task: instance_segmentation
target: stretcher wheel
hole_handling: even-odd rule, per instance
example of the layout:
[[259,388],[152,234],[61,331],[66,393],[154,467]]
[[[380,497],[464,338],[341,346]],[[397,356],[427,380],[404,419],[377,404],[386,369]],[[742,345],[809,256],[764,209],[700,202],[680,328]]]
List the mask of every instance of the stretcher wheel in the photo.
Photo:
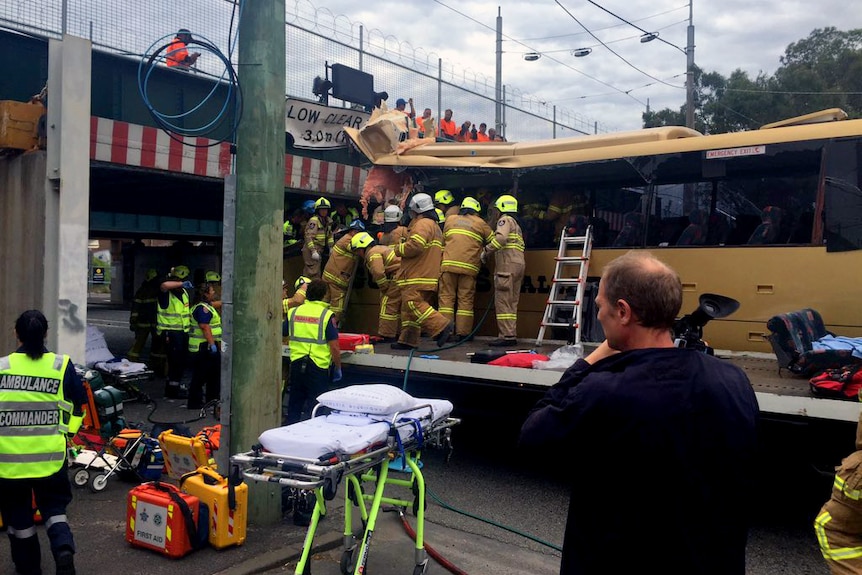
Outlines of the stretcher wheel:
[[340,563],[340,570],[343,575],[352,575],[354,572],[356,564],[357,554],[359,548],[358,544],[353,546],[345,550],[342,555]]
[[[412,509],[413,513],[414,516],[418,516],[419,502],[419,498],[415,497],[413,501]],[[423,511],[427,510],[427,498],[424,502],[424,504]]]
[[90,474],[88,470],[84,468],[81,468],[76,471],[73,476],[73,482],[75,486],[79,487],[83,487],[87,485],[90,478]]
[[330,501],[334,499],[337,493],[337,483],[331,477],[325,477],[322,492],[325,500]]
[[88,484],[89,489],[94,493],[102,492],[107,486],[108,479],[107,475],[103,473],[99,473],[90,476]]
[[423,575],[427,572],[428,561],[426,561],[421,564],[419,564],[415,566],[413,571],[413,575]]

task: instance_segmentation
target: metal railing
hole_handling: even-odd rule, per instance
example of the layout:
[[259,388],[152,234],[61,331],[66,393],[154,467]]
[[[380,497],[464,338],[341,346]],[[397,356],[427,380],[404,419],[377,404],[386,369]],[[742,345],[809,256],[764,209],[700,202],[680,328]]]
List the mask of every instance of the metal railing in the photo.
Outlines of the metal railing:
[[[427,106],[439,119],[445,109],[451,108],[457,125],[466,120],[494,127],[495,105],[495,78],[480,72],[458,69],[435,54],[377,29],[369,29],[327,9],[315,7],[309,0],[287,0],[285,19],[287,76],[286,95],[313,100],[312,85],[315,76],[326,76],[326,66],[337,63],[373,74],[376,92],[386,91],[390,96],[388,102],[393,108],[395,99],[413,97],[419,116]],[[235,43],[239,5],[233,0],[184,0],[179,11],[176,3],[163,0],[136,2],[125,0],[7,0],[0,4],[0,27],[50,38],[59,38],[65,33],[90,39],[96,49],[144,57],[171,39],[176,30],[187,27],[194,36],[203,37],[227,54]],[[543,139],[611,131],[608,127],[534,96],[516,87],[503,86],[502,132],[510,141]],[[197,67],[201,72],[221,75],[222,63],[205,55],[198,60]],[[331,106],[342,102],[331,99]]]

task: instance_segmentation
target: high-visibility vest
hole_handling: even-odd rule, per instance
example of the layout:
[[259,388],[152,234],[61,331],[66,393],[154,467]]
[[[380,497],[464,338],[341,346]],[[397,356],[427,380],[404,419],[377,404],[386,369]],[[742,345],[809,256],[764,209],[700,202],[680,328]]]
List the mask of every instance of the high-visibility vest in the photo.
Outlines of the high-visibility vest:
[[7,479],[38,478],[50,476],[60,470],[66,457],[66,433],[76,433],[81,424],[82,417],[72,415],[74,405],[64,399],[63,378],[70,360],[68,356],[48,352],[35,360],[22,353],[15,353],[0,358],[0,477]]
[[326,303],[319,301],[307,301],[303,304],[288,311],[288,335],[290,343],[290,358],[292,362],[307,356],[311,358],[318,367],[327,370],[331,362],[331,351],[325,335],[326,328],[333,314]]
[[[220,315],[216,308],[207,303],[199,302],[192,310],[192,315],[198,307],[204,307],[212,313],[212,318],[209,324],[211,329],[213,338],[215,342],[220,342],[222,331]],[[207,342],[203,330],[196,321],[190,321],[188,350],[191,352],[198,352],[200,348],[200,344]]]
[[188,56],[187,45],[178,38],[175,38],[168,47],[166,54],[166,60],[167,66],[172,67],[185,65],[185,61]]
[[159,305],[157,305],[157,333],[161,334],[164,331],[181,331],[188,332],[190,325],[189,302],[188,294],[183,289],[181,298],[177,297],[173,292],[169,292],[168,307],[164,309]]

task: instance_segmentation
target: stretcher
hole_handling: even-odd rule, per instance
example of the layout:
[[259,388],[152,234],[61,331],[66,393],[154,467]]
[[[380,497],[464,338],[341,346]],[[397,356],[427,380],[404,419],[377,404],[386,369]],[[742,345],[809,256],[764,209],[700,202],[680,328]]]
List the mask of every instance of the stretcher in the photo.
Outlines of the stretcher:
[[[310,575],[309,557],[318,523],[327,512],[326,501],[334,500],[339,485],[344,481],[344,511],[343,552],[339,569],[345,575],[365,573],[370,543],[382,504],[411,507],[417,520],[414,555],[415,562],[414,575],[425,573],[429,561],[424,546],[425,485],[420,462],[422,448],[432,447],[445,448],[447,461],[451,451],[451,429],[461,421],[450,416],[452,404],[446,400],[416,399],[414,406],[389,414],[372,414],[339,410],[324,415],[319,403],[314,409],[310,420],[265,431],[252,451],[231,456],[231,464],[240,466],[246,479],[262,482],[274,482],[290,488],[313,492],[315,501],[301,556],[295,570],[295,575]],[[410,489],[414,499],[409,500],[386,495],[387,486]],[[353,529],[353,506],[358,508],[362,526],[361,532]],[[389,477],[390,468],[410,474],[409,478]],[[364,485],[371,486],[370,493],[365,492]],[[399,464],[390,464],[396,457]]]

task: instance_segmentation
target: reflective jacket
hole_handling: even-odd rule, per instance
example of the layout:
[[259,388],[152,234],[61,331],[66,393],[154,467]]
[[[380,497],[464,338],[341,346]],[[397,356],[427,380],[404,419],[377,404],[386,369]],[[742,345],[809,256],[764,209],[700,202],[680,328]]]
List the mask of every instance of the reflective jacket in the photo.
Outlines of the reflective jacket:
[[[222,331],[220,315],[216,308],[207,303],[200,302],[192,310],[192,316],[197,308],[204,307],[212,314],[212,318],[209,324],[214,342],[221,342]],[[207,341],[203,330],[197,322],[192,318],[190,326],[188,348],[190,352],[198,352],[201,344]]]
[[498,220],[494,237],[485,249],[490,253],[496,252],[495,261],[495,272],[506,271],[518,266],[523,267],[525,263],[524,253],[525,245],[522,231],[516,219],[508,214],[502,214]]
[[333,239],[331,233],[331,222],[329,218],[323,218],[318,215],[314,215],[309,220],[305,228],[304,235],[305,244],[304,246],[307,250],[316,251],[323,255],[324,251],[333,246]]
[[445,137],[453,140],[457,137],[458,133],[458,127],[453,120],[448,120],[442,118],[439,123],[441,135]]
[[444,230],[445,246],[443,252],[441,271],[472,276],[477,276],[481,266],[481,254],[485,245],[492,241],[494,233],[486,221],[476,215],[471,214],[447,216]]
[[178,37],[173,39],[166,52],[166,60],[167,66],[172,67],[185,65],[185,61],[188,56],[187,46],[185,42],[181,41]]
[[160,305],[157,305],[157,333],[161,334],[164,331],[181,331],[188,332],[190,325],[189,300],[188,294],[182,289],[180,298],[172,291],[168,292],[168,307],[163,309]]
[[159,291],[159,284],[153,281],[145,281],[138,289],[134,295],[131,310],[129,322],[130,326],[133,330],[147,330],[156,326],[157,306],[157,302]]
[[365,260],[366,267],[373,281],[383,290],[389,286],[400,266],[401,259],[395,253],[394,249],[390,246],[384,246],[378,244],[366,249]]
[[408,236],[407,227],[399,225],[390,232],[384,232],[379,236],[378,241],[380,245],[396,246],[406,239]]
[[73,416],[73,404],[64,398],[63,379],[70,360],[68,356],[47,352],[35,360],[22,353],[17,352],[0,358],[0,477],[7,479],[36,478],[47,477],[60,470],[66,457],[66,433],[76,433],[82,422],[82,417]]
[[295,308],[291,308],[288,313],[288,335],[290,342],[290,358],[292,362],[307,356],[311,358],[320,369],[327,369],[331,362],[331,351],[326,338],[326,328],[333,314],[326,302],[316,301],[308,301]]
[[421,290],[427,290],[436,291],[439,278],[442,258],[443,241],[442,232],[436,220],[421,215],[414,218],[408,227],[408,236],[406,241],[400,243],[394,248],[395,252],[401,259],[401,265],[396,278],[396,283],[400,288],[411,287]]
[[350,248],[350,242],[355,233],[345,233],[335,244],[330,255],[323,272],[322,277],[327,283],[334,284],[344,289],[348,287],[351,276],[354,270],[357,257]]

